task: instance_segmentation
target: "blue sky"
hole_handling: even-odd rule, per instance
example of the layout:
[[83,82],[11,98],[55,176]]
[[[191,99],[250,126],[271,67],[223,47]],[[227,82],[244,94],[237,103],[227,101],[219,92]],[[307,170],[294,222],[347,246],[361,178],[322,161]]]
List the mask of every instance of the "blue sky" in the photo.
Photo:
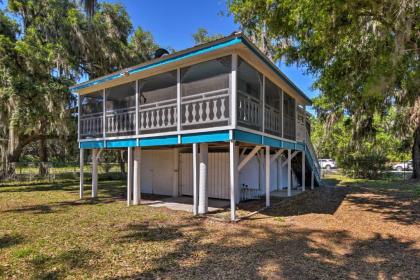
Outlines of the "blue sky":
[[[221,15],[221,11],[227,14],[226,4],[224,0],[179,0],[175,1],[165,0],[156,1],[146,0],[113,0],[109,2],[121,3],[125,6],[131,18],[134,27],[139,26],[152,33],[157,43],[163,47],[171,47],[180,50],[193,46],[194,42],[192,36],[200,27],[206,28],[210,34],[221,33],[219,34],[228,35],[239,29],[239,25],[235,24],[232,16]],[[311,98],[318,96],[317,92],[310,89],[314,79],[311,75],[305,75],[305,69],[294,66],[288,66],[281,64],[280,69],[306,94]]]

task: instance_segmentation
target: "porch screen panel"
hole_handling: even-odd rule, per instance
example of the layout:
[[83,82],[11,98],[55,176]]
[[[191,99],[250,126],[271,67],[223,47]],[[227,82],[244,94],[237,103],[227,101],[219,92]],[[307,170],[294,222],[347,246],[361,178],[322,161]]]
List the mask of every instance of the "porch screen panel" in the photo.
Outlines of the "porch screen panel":
[[177,127],[177,72],[175,70],[139,80],[139,129],[141,134],[166,132],[171,131],[176,131]]
[[239,56],[238,60],[237,77],[237,101],[238,99],[237,117],[238,125],[257,130],[262,130],[262,84],[263,76],[254,68],[242,59]]
[[136,117],[135,108],[135,82],[132,82],[106,89],[106,116],[105,121],[106,135],[107,137],[126,136],[135,134],[135,115]]
[[97,91],[97,92],[91,93],[84,95],[80,96],[80,125],[80,129],[79,133],[81,139],[96,138],[103,138],[103,91]]
[[265,132],[271,134],[278,136],[281,136],[282,126],[281,103],[281,91],[276,85],[266,78],[265,81],[265,116],[264,120],[265,124]]
[[229,125],[230,123],[230,97],[229,93],[230,91],[229,82],[231,70],[231,55],[220,58],[204,62],[181,69],[181,94],[182,98],[181,103],[181,125],[182,129],[195,129]]
[[283,112],[284,128],[283,133],[284,133],[283,137],[287,139],[290,139],[295,140],[296,136],[296,115],[295,111],[296,109],[295,104],[295,100],[287,94],[288,93],[283,92],[283,106],[284,114]]

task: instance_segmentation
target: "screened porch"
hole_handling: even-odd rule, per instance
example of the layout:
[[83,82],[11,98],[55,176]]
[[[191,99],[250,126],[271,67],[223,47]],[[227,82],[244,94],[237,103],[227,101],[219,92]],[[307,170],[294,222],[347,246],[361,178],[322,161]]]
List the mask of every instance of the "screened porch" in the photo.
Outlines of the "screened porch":
[[228,55],[139,79],[94,92],[81,95],[79,101],[79,140],[83,141],[103,139],[117,139],[153,135],[163,135],[212,130],[234,129],[238,128],[272,135],[276,137],[293,140],[304,140],[307,136],[305,108],[298,106],[294,98],[238,55]]

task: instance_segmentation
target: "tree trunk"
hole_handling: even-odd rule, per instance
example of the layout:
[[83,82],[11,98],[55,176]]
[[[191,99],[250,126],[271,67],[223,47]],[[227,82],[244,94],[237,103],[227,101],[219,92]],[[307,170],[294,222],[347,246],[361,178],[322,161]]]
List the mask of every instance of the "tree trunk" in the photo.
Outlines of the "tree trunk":
[[46,140],[43,136],[39,141],[39,143],[38,154],[40,159],[39,170],[39,175],[43,177],[47,175],[48,175],[48,154]]
[[414,141],[412,150],[413,170],[412,178],[416,180],[420,180],[420,125],[419,125],[414,132]]

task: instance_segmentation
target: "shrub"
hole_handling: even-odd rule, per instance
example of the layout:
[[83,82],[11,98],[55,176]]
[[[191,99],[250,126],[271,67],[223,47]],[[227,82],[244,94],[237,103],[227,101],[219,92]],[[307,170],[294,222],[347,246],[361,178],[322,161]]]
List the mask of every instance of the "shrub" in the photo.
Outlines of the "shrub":
[[340,167],[342,167],[344,173],[349,176],[355,178],[372,179],[376,179],[383,175],[384,172],[387,168],[387,160],[386,156],[380,153],[376,152],[372,150],[368,151],[365,150],[347,154],[343,154],[339,161]]

